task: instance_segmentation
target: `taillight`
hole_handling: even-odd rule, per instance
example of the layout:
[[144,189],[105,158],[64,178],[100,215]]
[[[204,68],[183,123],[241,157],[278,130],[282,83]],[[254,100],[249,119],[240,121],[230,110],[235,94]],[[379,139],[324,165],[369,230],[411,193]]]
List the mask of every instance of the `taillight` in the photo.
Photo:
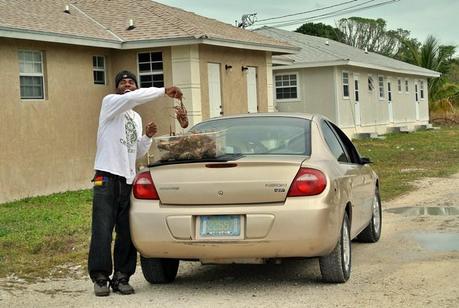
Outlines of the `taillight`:
[[287,196],[289,197],[302,196],[310,196],[317,195],[324,191],[326,187],[327,181],[325,175],[320,171],[315,169],[307,168],[300,168],[295,178],[292,183]]
[[159,197],[155,187],[149,171],[139,173],[136,177],[133,184],[133,189],[132,187],[134,197],[138,199],[159,200]]

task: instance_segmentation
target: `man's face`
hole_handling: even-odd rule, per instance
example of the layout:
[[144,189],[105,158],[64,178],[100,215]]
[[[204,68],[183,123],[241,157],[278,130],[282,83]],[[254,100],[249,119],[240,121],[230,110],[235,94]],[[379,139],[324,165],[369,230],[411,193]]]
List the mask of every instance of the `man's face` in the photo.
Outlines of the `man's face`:
[[134,80],[130,78],[123,78],[119,83],[116,91],[118,95],[119,94],[125,94],[125,93],[133,91],[137,89],[136,84]]

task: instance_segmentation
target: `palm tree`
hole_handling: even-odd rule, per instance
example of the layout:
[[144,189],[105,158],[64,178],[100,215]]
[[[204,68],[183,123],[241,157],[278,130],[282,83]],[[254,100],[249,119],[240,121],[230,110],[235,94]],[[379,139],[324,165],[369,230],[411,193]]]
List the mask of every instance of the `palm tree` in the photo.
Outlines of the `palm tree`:
[[448,45],[440,45],[438,40],[430,34],[421,46],[412,41],[406,40],[405,43],[404,61],[424,68],[442,73],[441,78],[429,78],[428,81],[429,98],[432,102],[446,97],[440,97],[450,91],[443,91],[442,88],[446,85],[447,81],[445,75],[448,71],[451,64],[452,58],[457,47]]

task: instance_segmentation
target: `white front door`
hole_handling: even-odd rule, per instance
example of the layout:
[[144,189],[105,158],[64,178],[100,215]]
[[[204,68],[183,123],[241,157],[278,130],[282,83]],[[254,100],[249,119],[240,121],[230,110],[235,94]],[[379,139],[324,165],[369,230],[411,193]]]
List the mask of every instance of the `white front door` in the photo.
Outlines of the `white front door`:
[[208,63],[208,77],[209,99],[209,106],[210,110],[209,115],[210,118],[222,116],[223,112],[222,107],[221,92],[220,71],[220,64],[216,63]]
[[254,67],[248,67],[247,74],[247,83],[248,105],[248,112],[251,113],[256,113],[258,112],[257,91],[257,69]]
[[420,118],[419,111],[419,99],[418,84],[416,83],[414,84],[415,90],[415,104],[416,116],[416,120],[417,122]]
[[355,126],[360,126],[361,124],[360,102],[360,91],[359,93],[360,88],[359,84],[359,80],[357,75],[354,75],[354,108]]
[[392,97],[392,94],[391,83],[389,80],[387,83],[388,101],[388,112],[389,122],[392,123],[394,122],[393,115]]

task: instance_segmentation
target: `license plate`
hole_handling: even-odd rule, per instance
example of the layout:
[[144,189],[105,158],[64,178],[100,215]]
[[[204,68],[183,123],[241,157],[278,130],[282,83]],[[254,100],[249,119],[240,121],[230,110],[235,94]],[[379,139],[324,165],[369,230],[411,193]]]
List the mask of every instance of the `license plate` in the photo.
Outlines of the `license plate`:
[[219,238],[236,237],[236,238],[241,236],[241,217],[234,215],[215,215],[211,216],[199,216],[199,233],[200,237],[205,238]]

